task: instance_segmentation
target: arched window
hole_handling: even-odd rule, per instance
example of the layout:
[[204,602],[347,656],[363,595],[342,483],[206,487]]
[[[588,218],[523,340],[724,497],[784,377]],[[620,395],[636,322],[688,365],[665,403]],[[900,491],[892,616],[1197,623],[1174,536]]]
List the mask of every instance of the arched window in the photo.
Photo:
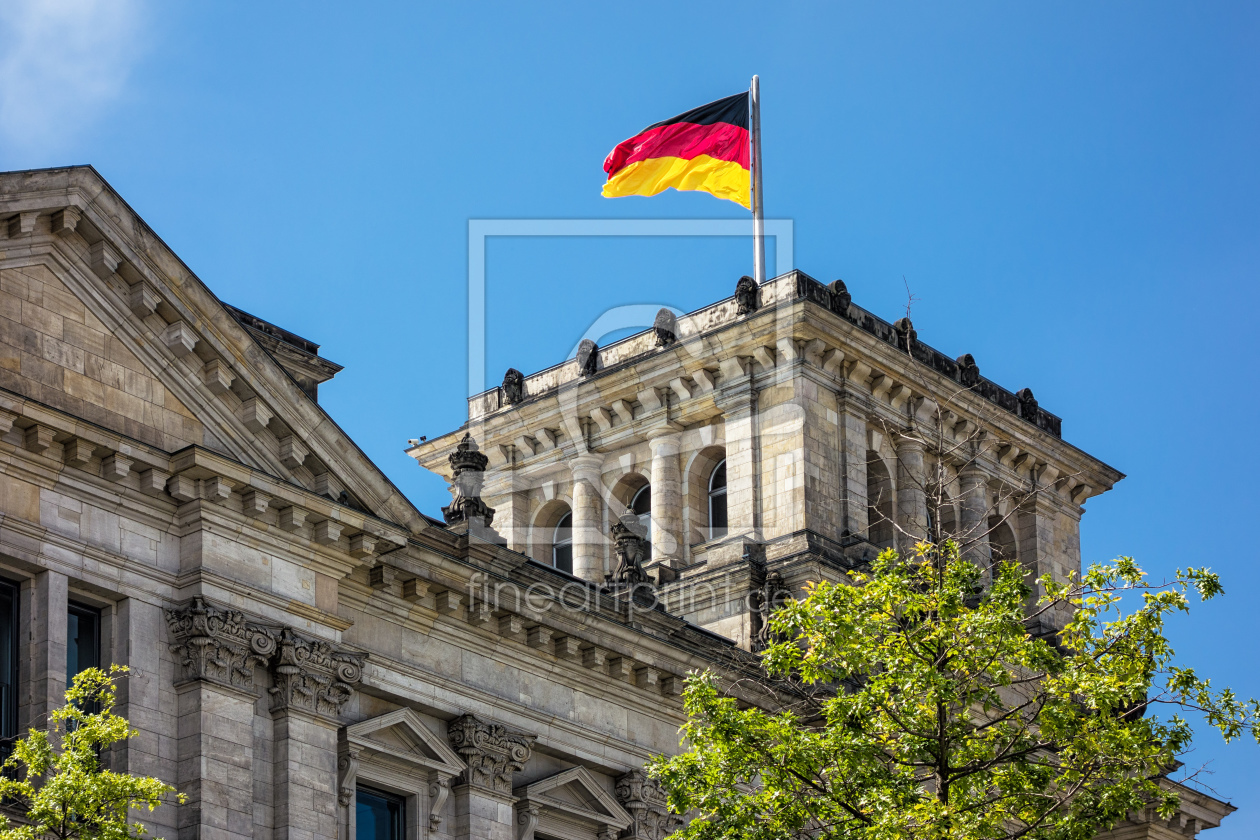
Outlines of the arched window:
[[652,554],[650,541],[651,537],[651,486],[645,483],[636,493],[631,501],[630,512],[638,517],[639,522],[645,532],[645,556],[650,559]]
[[708,490],[709,524],[709,539],[716,539],[726,536],[728,528],[728,516],[726,463],[724,459],[716,465],[710,476]]
[[573,570],[572,513],[565,513],[554,528],[552,543],[552,565],[556,568],[572,575]]

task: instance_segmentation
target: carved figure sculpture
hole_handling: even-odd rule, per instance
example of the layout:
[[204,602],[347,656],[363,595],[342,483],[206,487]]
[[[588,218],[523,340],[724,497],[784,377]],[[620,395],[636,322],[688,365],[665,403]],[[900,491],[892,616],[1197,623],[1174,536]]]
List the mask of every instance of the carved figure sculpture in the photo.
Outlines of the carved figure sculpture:
[[576,358],[580,376],[586,376],[593,375],[597,371],[599,359],[599,347],[591,339],[583,339],[577,349]]
[[956,360],[959,366],[960,374],[960,381],[963,386],[969,388],[974,387],[979,383],[980,375],[979,370],[972,355],[970,354],[964,354]]
[[513,368],[509,368],[504,377],[502,388],[506,402],[510,405],[514,405],[522,401],[525,395],[524,390],[524,377],[521,372]]
[[642,564],[646,554],[644,547],[644,538],[640,531],[641,527],[636,517],[631,514],[625,514],[610,528],[615,541],[618,560],[617,568],[607,579],[609,583],[630,586],[649,582]]
[[746,275],[741,277],[737,283],[734,296],[737,304],[737,314],[746,315],[754,312],[759,308],[758,297],[758,288],[754,279]]
[[657,346],[666,347],[677,341],[677,321],[675,315],[668,308],[663,308],[658,311],[653,325]]

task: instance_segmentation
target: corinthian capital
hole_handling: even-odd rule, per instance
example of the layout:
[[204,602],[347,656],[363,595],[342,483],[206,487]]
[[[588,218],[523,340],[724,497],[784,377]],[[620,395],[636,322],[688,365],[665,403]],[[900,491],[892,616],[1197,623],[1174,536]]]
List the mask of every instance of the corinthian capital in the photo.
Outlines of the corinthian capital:
[[216,607],[197,596],[184,606],[165,610],[168,626],[175,641],[169,648],[177,656],[184,673],[178,683],[201,680],[252,691],[255,665],[265,665],[276,648],[276,635],[271,629],[247,622],[243,613]]
[[510,795],[513,788],[513,773],[522,770],[532,753],[532,746],[536,736],[511,731],[500,725],[483,721],[472,715],[463,715],[448,726],[448,734],[452,746],[466,763],[468,768],[464,780],[473,787],[499,794]]
[[336,717],[354,693],[354,686],[360,682],[366,655],[338,650],[327,642],[307,639],[285,626],[277,639],[272,667],[273,687],[269,690],[273,698],[272,711],[292,709]]
[[637,840],[662,840],[681,826],[682,819],[668,811],[666,795],[657,782],[641,770],[633,770],[616,779],[615,792],[617,800],[633,817],[633,825],[621,836]]

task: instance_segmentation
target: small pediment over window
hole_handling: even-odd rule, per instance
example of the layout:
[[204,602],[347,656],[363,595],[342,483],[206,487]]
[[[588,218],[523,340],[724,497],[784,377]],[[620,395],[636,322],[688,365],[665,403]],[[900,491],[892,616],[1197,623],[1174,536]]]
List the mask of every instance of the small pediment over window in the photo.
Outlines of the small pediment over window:
[[549,816],[562,818],[566,822],[586,823],[594,827],[623,829],[631,826],[632,818],[611,795],[603,788],[589,771],[582,767],[575,767],[515,790],[513,794],[519,798],[518,808],[537,807],[541,825],[547,825]]
[[457,753],[429,729],[415,712],[405,708],[346,727],[345,734],[347,743],[362,751],[363,759],[373,756],[388,757],[407,764],[423,766],[444,774],[455,775],[463,772],[464,764]]

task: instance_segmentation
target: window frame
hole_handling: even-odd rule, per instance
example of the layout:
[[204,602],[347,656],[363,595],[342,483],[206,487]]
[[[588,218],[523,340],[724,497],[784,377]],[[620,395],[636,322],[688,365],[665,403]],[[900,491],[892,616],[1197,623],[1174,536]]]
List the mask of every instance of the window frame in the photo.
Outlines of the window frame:
[[[726,537],[729,533],[728,483],[726,472],[726,458],[724,457],[711,469],[707,484],[708,520],[708,539],[713,540]],[[722,516],[724,523],[719,530],[715,525],[714,506],[716,498],[720,498],[723,507]],[[721,488],[714,488],[714,481],[720,469],[722,473],[723,481]]]
[[413,806],[412,800],[416,798],[414,794],[401,793],[370,783],[365,784],[356,779],[355,792],[355,840],[357,840],[358,829],[357,812],[360,796],[364,793],[386,801],[392,801],[398,803],[398,824],[392,828],[390,840],[409,840],[414,835],[410,827],[415,821],[412,816]]
[[[552,530],[551,537],[551,564],[554,568],[573,575],[573,512],[569,510],[561,516],[559,520]],[[561,549],[568,549],[568,569],[562,568],[559,562],[558,553]],[[560,532],[567,521],[567,536],[561,539]]]

